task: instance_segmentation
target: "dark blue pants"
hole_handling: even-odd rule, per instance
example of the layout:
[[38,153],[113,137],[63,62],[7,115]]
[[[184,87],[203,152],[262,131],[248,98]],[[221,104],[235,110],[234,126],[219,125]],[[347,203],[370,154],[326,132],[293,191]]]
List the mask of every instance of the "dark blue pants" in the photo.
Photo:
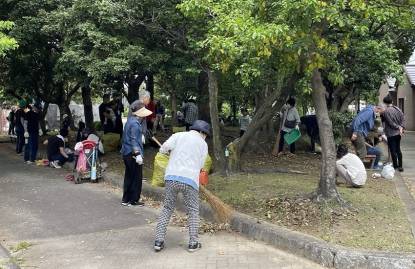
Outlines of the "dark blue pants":
[[16,151],[17,153],[21,153],[23,150],[23,149],[25,142],[24,133],[24,129],[22,128],[16,127]]
[[35,161],[37,156],[38,146],[39,134],[37,133],[29,133],[28,144],[25,145],[24,159],[25,161],[29,161],[29,160],[33,162]]
[[135,160],[132,156],[132,154],[128,154],[130,155],[123,156],[125,167],[125,171],[123,189],[123,194],[122,201],[127,203],[129,202],[133,202],[137,203],[140,199],[142,186],[142,165],[138,165]]

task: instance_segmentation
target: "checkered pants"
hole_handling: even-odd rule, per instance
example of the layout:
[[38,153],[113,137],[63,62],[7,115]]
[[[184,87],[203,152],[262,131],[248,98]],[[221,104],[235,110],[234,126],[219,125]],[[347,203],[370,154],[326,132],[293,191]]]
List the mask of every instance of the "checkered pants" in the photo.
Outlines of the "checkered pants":
[[180,191],[183,194],[184,202],[187,211],[189,231],[190,240],[189,241],[190,244],[197,243],[198,241],[199,217],[199,194],[197,190],[190,186],[181,182],[173,181],[166,181],[164,206],[161,215],[160,215],[156,229],[156,241],[164,242],[168,225],[172,214],[174,212],[177,196]]

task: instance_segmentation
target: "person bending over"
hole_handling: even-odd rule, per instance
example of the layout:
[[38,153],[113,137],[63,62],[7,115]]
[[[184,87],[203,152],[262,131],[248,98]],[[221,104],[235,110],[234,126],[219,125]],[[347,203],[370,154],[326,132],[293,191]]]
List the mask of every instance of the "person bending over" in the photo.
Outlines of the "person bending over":
[[342,144],[338,146],[337,153],[336,171],[338,176],[344,180],[348,184],[354,187],[361,187],[365,185],[367,178],[367,174],[363,163],[359,157],[353,153],[349,153],[346,145]]

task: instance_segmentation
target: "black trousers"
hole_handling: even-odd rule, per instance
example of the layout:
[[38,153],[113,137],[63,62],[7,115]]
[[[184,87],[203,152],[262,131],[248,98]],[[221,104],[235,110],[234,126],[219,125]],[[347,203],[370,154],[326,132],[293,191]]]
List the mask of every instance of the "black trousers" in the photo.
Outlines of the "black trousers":
[[[281,131],[279,145],[279,147],[278,152],[282,152],[284,147],[285,140],[284,139],[284,135],[288,133],[282,130]],[[294,154],[295,152],[295,143],[293,143],[289,145],[289,148],[290,152]]]
[[393,164],[394,168],[402,168],[402,154],[400,146],[401,139],[401,135],[395,135],[397,136],[388,137],[388,144],[390,151]]
[[123,195],[122,202],[133,202],[137,203],[140,199],[142,187],[142,165],[138,165],[132,155],[133,154],[128,154],[130,155],[123,156],[125,167],[125,171],[123,189]]

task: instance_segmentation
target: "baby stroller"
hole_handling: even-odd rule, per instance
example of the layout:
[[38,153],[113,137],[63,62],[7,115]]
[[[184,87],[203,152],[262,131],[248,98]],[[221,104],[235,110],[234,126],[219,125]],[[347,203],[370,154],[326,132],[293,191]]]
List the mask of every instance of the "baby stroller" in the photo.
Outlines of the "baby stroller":
[[81,183],[83,179],[89,179],[94,183],[98,182],[98,179],[102,178],[102,168],[100,160],[98,156],[98,145],[95,141],[89,140],[85,140],[79,143],[78,143],[75,149],[77,154],[75,160],[75,167],[73,172],[75,185]]

